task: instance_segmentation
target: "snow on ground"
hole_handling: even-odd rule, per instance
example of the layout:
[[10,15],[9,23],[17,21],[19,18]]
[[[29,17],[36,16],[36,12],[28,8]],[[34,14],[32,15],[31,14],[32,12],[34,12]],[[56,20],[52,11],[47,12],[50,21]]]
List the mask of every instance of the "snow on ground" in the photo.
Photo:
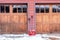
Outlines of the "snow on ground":
[[50,37],[53,38],[59,38],[59,40],[60,40],[60,36],[53,35],[45,34],[37,34],[33,36],[29,36],[28,34],[2,34],[4,35],[0,35],[0,40],[52,40],[48,38]]

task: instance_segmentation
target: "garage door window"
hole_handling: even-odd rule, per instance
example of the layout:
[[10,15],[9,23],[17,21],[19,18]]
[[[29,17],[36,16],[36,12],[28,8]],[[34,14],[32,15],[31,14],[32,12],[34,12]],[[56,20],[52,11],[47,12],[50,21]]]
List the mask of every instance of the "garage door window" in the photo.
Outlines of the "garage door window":
[[13,13],[17,13],[17,6],[15,5],[13,5]]
[[36,5],[35,9],[36,7],[35,11],[36,9],[36,13],[49,13],[49,5]]
[[60,6],[58,6],[58,12],[60,12]]
[[48,13],[49,13],[49,5],[46,5],[45,8],[45,12]]
[[36,10],[35,8],[37,14],[38,12],[39,14],[39,5],[36,5]]
[[9,13],[10,12],[9,5],[0,5],[0,13]]
[[27,13],[27,5],[13,5],[13,13]]
[[27,5],[23,5],[23,13],[27,13]]
[[54,5],[52,7],[52,12],[56,13],[57,11],[57,7],[58,6]]
[[1,13],[4,13],[4,5],[1,5]]
[[9,5],[6,5],[5,7],[6,13],[9,13],[10,11],[9,7],[10,9]]

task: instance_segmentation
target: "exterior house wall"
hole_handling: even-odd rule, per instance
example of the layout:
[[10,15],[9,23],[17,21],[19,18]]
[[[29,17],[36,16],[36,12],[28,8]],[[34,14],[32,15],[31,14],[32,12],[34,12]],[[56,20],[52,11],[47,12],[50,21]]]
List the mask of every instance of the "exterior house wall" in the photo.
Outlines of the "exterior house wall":
[[[34,4],[37,3],[41,3],[43,6],[46,2],[47,5],[47,2],[50,7],[49,11],[50,9],[50,12],[46,14],[47,13],[43,14],[45,13],[40,14],[42,13],[36,13],[36,32],[39,33],[45,33],[58,32],[59,34],[60,30],[60,14],[58,13],[54,14],[53,12],[52,14],[52,4],[57,3],[55,4],[59,4],[60,2],[60,0],[36,0],[34,3],[34,0],[0,0],[1,5],[2,4],[7,3],[5,4],[10,4],[10,13],[9,14],[3,13],[1,14],[0,12],[0,33],[7,33],[12,34],[10,33],[16,34],[14,33],[18,34],[23,33],[28,33],[27,29],[28,31],[28,27],[27,23],[28,25],[28,20],[29,16],[34,15],[32,16],[34,16],[35,11],[34,13],[35,9],[34,10],[35,6]],[[22,3],[27,3],[28,5],[28,13],[19,13],[21,14],[17,13],[19,14],[15,13],[17,14],[12,13],[13,8],[12,10],[12,4],[16,4],[19,3],[17,4]],[[31,15],[28,16],[29,13]],[[44,4],[43,5],[43,3],[44,3]]]

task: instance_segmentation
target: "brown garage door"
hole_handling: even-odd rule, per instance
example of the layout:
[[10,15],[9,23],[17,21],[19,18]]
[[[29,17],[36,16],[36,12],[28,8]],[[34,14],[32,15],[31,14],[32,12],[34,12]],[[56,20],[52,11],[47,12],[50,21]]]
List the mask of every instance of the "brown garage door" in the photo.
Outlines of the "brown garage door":
[[37,33],[52,33],[59,32],[60,30],[60,24],[59,26],[60,22],[60,20],[59,22],[60,18],[60,13],[59,15],[60,11],[59,7],[60,5],[58,4],[53,5],[55,4],[36,4],[35,9],[36,7],[36,27]]
[[1,7],[0,12],[0,34],[6,34],[4,33],[9,34],[15,34],[26,33],[27,31],[27,4],[20,4],[14,5],[16,4],[12,5],[11,4],[7,5],[9,4],[4,5],[6,4],[2,5],[4,4],[0,5],[0,9]]

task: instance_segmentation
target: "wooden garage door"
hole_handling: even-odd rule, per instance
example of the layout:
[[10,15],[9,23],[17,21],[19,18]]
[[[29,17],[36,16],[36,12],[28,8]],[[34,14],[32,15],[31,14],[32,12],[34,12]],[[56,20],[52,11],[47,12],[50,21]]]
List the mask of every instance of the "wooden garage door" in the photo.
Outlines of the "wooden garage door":
[[25,4],[12,5],[7,5],[3,4],[5,5],[0,5],[1,10],[0,8],[1,12],[0,10],[0,34],[6,34],[4,33],[9,34],[15,34],[26,33],[27,31],[27,5]]
[[[60,30],[60,26],[59,28],[60,20],[59,22],[60,18],[59,19],[60,15],[60,13],[59,15],[60,10],[58,7],[58,5],[58,4],[36,4],[35,9],[36,7],[36,27],[37,33],[52,33],[59,32]],[[52,12],[56,10],[55,9],[53,11],[53,8],[55,8],[55,6],[57,6],[56,8],[57,12]],[[58,13],[58,8],[59,10],[59,12]],[[60,5],[59,5],[59,6],[60,6]]]

